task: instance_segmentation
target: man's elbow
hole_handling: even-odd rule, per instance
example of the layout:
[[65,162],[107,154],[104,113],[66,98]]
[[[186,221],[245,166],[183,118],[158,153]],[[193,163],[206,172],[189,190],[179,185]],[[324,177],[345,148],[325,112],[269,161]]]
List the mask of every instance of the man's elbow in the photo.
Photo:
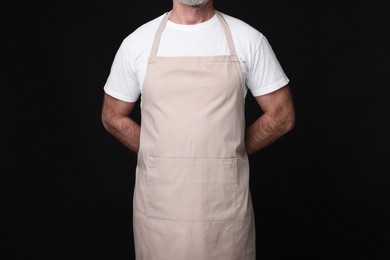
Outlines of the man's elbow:
[[112,116],[111,116],[107,113],[103,111],[101,115],[101,121],[104,128],[108,131],[112,128]]

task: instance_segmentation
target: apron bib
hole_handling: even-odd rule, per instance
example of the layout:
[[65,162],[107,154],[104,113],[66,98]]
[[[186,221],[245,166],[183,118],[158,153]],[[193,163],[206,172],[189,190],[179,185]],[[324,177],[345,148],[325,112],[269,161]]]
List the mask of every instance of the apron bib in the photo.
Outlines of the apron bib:
[[156,33],[148,63],[141,98],[141,123],[140,148],[137,159],[136,178],[133,202],[133,225],[136,260],[255,260],[255,227],[249,183],[249,165],[244,142],[245,127],[244,104],[245,99],[240,65],[228,25],[220,13],[216,14],[223,28],[231,55],[217,56],[156,57],[161,36],[170,15],[169,11],[163,19]]

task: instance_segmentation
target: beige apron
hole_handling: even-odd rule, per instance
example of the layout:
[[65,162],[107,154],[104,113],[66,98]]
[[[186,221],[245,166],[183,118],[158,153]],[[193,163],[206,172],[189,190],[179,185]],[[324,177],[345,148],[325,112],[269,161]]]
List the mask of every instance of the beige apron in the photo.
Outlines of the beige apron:
[[249,183],[249,166],[244,141],[245,124],[244,109],[244,87],[239,62],[229,28],[221,14],[217,12],[217,16],[224,30],[231,55],[219,56],[206,56],[164,57],[156,56],[161,36],[169,17],[170,11],[165,16],[156,34],[149,59],[141,97],[141,126],[140,147],[137,164],[133,206],[133,225],[136,260],[255,260],[255,227]]

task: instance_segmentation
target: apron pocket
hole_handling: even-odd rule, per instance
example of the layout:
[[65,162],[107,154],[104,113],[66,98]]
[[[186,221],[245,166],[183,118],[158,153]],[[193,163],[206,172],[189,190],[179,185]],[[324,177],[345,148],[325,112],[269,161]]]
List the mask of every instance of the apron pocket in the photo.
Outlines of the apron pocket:
[[147,202],[146,213],[147,217],[178,221],[208,221],[234,219],[236,215],[236,201],[238,185],[237,180],[237,158],[166,158],[162,157],[148,156],[146,176],[147,180]]

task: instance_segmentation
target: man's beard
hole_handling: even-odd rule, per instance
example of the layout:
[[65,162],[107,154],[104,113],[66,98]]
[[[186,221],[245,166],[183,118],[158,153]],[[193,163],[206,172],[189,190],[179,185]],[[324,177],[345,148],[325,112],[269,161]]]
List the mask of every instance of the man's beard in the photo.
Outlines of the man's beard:
[[185,5],[193,6],[197,6],[202,5],[208,2],[210,0],[179,0],[177,1]]

